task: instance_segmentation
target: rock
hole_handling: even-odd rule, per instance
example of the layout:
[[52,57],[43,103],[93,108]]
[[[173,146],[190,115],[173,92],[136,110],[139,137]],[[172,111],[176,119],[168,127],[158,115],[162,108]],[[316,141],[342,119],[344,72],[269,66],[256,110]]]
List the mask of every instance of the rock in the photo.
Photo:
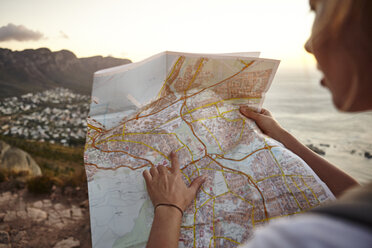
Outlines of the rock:
[[54,247],[55,248],[70,248],[79,247],[80,245],[80,241],[77,240],[72,237],[67,238],[69,239],[65,239],[63,240],[58,242]]
[[45,199],[41,202],[43,202],[43,206],[46,208],[52,207],[52,203],[51,200],[47,199]]
[[27,219],[28,215],[28,213],[24,210],[20,210],[22,211],[17,211],[16,213],[17,217],[23,219]]
[[370,152],[365,152],[364,155],[365,158],[370,159],[372,158],[372,154],[368,153]]
[[331,147],[330,146],[329,144],[324,144],[320,143],[319,146],[327,147]]
[[17,219],[16,211],[7,211],[5,216],[4,218],[4,222],[9,222],[13,221]]
[[70,209],[65,209],[59,212],[59,213],[62,218],[71,218],[71,213]]
[[30,155],[26,152],[18,148],[11,146],[4,142],[0,140],[0,169],[3,169],[13,173],[15,173],[21,176],[33,177],[42,175],[40,168]]
[[312,144],[308,144],[310,145],[305,145],[314,152],[320,155],[325,155],[325,151],[317,147]]
[[8,232],[4,231],[0,231],[0,244],[6,244],[6,245],[10,243],[10,238]]
[[350,154],[355,154],[356,150],[355,151],[354,149],[350,151]]
[[53,52],[45,48],[35,49],[27,49],[23,51],[12,51],[7,49],[0,48],[0,66],[0,73],[1,77],[0,84],[0,98],[10,97],[25,94],[29,92],[37,92],[42,90],[55,88],[57,86],[74,90],[81,94],[89,94],[92,89],[92,76],[95,71],[116,66],[130,63],[131,61],[127,59],[121,59],[110,57],[97,56],[85,58],[78,58],[70,51],[64,50]]
[[14,237],[12,237],[13,242],[17,242],[17,243],[27,238],[27,232],[25,231],[20,231],[16,233]]
[[0,204],[8,203],[13,200],[13,197],[11,192],[8,191],[3,193],[0,196]]
[[10,228],[9,224],[5,223],[0,223],[0,231],[9,231],[10,229]]
[[42,208],[43,206],[43,205],[42,201],[37,201],[33,203],[33,207],[38,208]]
[[64,207],[61,203],[57,203],[54,205],[54,209],[58,211],[65,209]]
[[77,220],[82,218],[83,216],[83,214],[82,209],[75,207],[74,206],[71,210],[72,216],[73,219]]
[[65,225],[57,211],[53,210],[50,210],[48,214],[48,217],[47,224],[51,226],[55,226],[59,228],[63,228]]
[[31,207],[27,208],[27,212],[29,217],[33,220],[37,222],[40,222],[46,219],[47,219],[47,213],[44,211],[39,209],[33,208],[29,208]]

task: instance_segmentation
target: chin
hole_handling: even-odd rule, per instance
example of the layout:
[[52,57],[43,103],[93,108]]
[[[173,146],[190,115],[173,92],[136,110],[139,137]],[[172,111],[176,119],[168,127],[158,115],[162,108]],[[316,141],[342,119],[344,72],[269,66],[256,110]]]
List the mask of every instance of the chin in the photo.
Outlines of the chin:
[[348,111],[345,107],[342,101],[338,101],[335,97],[332,98],[333,102],[333,103],[336,109],[343,112],[348,112]]
[[367,107],[363,105],[360,101],[356,102],[357,101],[350,101],[350,98],[349,100],[344,98],[340,99],[335,97],[333,97],[333,103],[337,110],[341,111],[342,112],[358,112],[372,110],[372,105],[371,107]]

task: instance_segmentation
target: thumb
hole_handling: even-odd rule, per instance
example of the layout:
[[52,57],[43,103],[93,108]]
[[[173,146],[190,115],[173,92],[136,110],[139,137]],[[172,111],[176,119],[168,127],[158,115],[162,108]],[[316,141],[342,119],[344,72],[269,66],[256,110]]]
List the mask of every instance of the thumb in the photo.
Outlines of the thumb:
[[256,112],[255,112],[247,107],[248,106],[241,106],[239,109],[240,113],[244,115],[246,117],[252,119],[256,121],[260,116],[260,114]]
[[197,195],[196,194],[201,186],[206,180],[206,175],[202,175],[204,176],[200,176],[195,179],[194,179],[189,188],[190,189],[192,190],[193,194],[193,195]]

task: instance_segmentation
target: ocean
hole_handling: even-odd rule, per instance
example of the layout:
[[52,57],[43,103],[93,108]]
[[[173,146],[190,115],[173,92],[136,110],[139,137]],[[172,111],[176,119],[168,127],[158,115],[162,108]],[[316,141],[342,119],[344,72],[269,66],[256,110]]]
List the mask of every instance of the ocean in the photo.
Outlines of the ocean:
[[303,144],[312,144],[325,151],[324,157],[332,163],[352,176],[360,183],[365,184],[372,181],[372,159],[366,158],[365,153],[372,153],[372,131],[371,127],[372,119],[372,111],[360,113],[344,113],[340,112],[334,107],[329,90],[321,86],[319,82],[321,77],[319,73],[294,73],[282,72],[279,70],[275,77],[271,87],[266,95],[263,107],[271,111],[274,116],[282,126],[300,140]]

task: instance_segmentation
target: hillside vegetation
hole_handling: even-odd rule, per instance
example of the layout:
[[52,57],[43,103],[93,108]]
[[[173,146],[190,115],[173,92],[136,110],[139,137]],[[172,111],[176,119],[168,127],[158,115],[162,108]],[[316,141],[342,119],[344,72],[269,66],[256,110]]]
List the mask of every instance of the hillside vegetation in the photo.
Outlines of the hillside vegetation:
[[75,54],[68,50],[64,50],[53,52],[47,48],[32,49],[28,49],[21,51],[14,51],[7,49],[0,48],[0,98],[17,96],[31,92],[38,92],[59,87],[67,88],[72,90],[77,93],[84,94],[90,94],[92,89],[93,73],[98,70],[130,63],[132,62],[127,59],[123,59],[108,57],[97,56],[84,58],[77,58]]

